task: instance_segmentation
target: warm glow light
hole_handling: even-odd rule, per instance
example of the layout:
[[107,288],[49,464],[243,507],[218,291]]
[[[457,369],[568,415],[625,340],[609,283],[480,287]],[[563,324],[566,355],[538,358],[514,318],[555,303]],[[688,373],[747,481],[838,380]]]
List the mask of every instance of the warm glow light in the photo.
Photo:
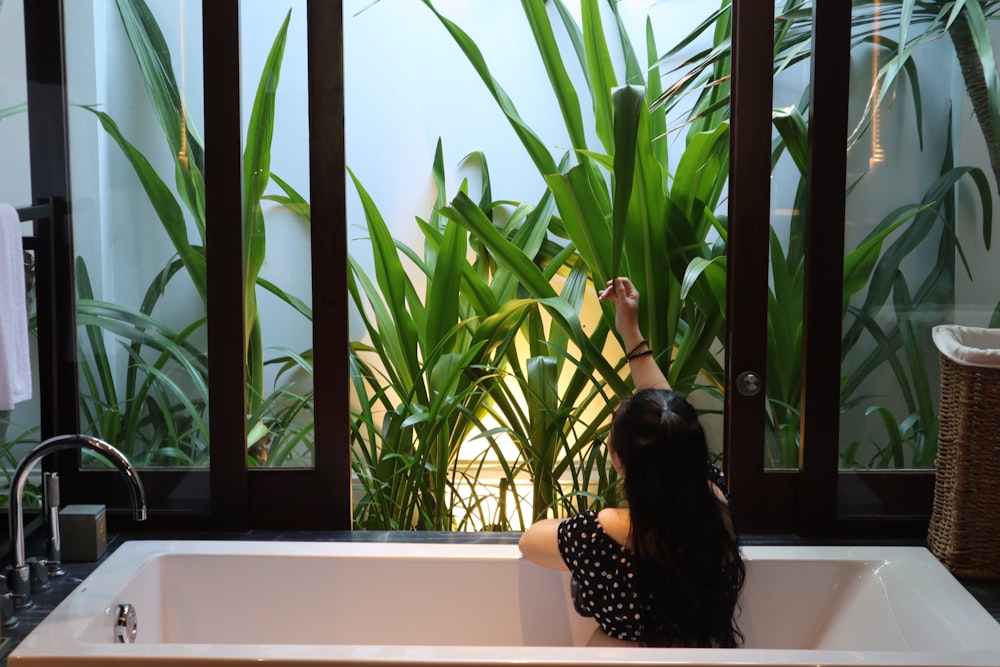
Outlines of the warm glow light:
[[869,160],[869,169],[873,168],[884,161],[885,155],[881,142],[880,132],[881,128],[880,107],[879,99],[881,95],[881,80],[879,76],[880,30],[879,24],[880,12],[880,0],[874,0],[872,44],[872,101],[873,105],[871,129],[871,154]]
[[189,168],[188,160],[189,158],[188,151],[186,125],[186,108],[183,102],[184,92],[186,89],[186,69],[185,24],[184,18],[185,14],[185,0],[180,0],[179,5],[180,18],[179,22],[180,48],[180,91],[178,91],[181,98],[180,113],[180,145],[178,151],[178,159],[185,169]]
[[510,488],[500,462],[501,458],[513,467],[521,461],[517,445],[510,435],[498,431],[500,424],[488,414],[482,420],[485,431],[492,432],[496,445],[495,449],[487,439],[472,433],[460,446],[458,457],[458,468],[471,470],[464,482],[456,476],[456,488],[451,489],[448,504],[454,508],[455,518],[460,521],[468,514],[468,525],[464,529],[479,531],[505,521],[514,530],[526,528],[531,521],[531,506],[532,484],[527,472],[518,475]]
[[461,484],[451,490],[447,502],[454,509],[457,521],[467,518],[467,525],[463,526],[463,531],[482,531],[505,523],[514,531],[522,530],[531,524],[531,508],[530,501],[532,490],[530,478],[515,480],[513,489],[507,487],[506,479],[500,475],[487,477],[481,474],[473,484]]

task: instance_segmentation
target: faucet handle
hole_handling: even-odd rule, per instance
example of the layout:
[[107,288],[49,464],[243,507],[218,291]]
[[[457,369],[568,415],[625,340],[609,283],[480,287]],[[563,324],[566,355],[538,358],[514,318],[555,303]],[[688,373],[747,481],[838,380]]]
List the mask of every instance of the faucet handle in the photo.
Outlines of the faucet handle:
[[7,592],[5,595],[13,604],[16,610],[31,606],[30,595],[31,588],[29,568],[26,564],[18,567],[10,566],[6,568],[5,574],[7,586]]
[[5,629],[13,628],[17,625],[18,620],[15,614],[15,606],[11,595],[8,591],[0,595],[0,628]]
[[45,561],[48,571],[49,578],[65,575],[65,571],[61,567],[61,555],[60,506],[60,487],[58,473],[54,472],[45,472],[43,476],[43,509],[48,529],[47,551]]
[[46,590],[50,588],[48,563],[45,560],[37,557],[31,557],[26,560],[30,571],[31,586],[33,590],[38,591]]

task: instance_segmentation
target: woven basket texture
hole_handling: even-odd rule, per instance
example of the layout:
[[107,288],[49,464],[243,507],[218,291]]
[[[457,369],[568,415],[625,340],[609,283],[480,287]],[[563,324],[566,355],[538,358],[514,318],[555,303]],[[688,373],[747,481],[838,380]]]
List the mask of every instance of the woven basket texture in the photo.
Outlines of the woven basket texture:
[[956,576],[980,580],[1000,580],[1000,369],[961,365],[940,354],[941,382],[939,433],[933,509],[928,534],[928,544],[933,554]]

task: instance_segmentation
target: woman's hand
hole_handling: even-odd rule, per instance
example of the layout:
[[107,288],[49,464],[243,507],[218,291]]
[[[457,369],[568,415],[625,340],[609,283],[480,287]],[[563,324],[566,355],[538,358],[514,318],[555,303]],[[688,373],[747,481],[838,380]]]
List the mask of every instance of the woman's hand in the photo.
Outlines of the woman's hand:
[[644,338],[638,323],[639,292],[627,277],[619,277],[609,281],[606,288],[597,294],[600,301],[610,300],[615,306],[615,326],[625,350],[636,391],[649,388],[670,389],[670,385],[653,356],[653,352]]
[[638,323],[639,293],[631,281],[625,277],[619,277],[608,281],[606,288],[597,294],[600,301],[611,301],[615,307],[615,326],[627,351],[640,344],[643,339]]

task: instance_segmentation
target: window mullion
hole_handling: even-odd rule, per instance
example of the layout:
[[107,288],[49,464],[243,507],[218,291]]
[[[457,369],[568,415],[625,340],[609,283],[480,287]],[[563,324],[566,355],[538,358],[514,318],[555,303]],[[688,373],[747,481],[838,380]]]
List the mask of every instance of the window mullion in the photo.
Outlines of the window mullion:
[[202,9],[203,29],[205,136],[205,198],[208,326],[211,495],[212,523],[219,530],[244,530],[248,527],[246,447],[246,334],[245,329],[242,170],[242,124],[240,102],[240,32],[238,0],[204,0]]

